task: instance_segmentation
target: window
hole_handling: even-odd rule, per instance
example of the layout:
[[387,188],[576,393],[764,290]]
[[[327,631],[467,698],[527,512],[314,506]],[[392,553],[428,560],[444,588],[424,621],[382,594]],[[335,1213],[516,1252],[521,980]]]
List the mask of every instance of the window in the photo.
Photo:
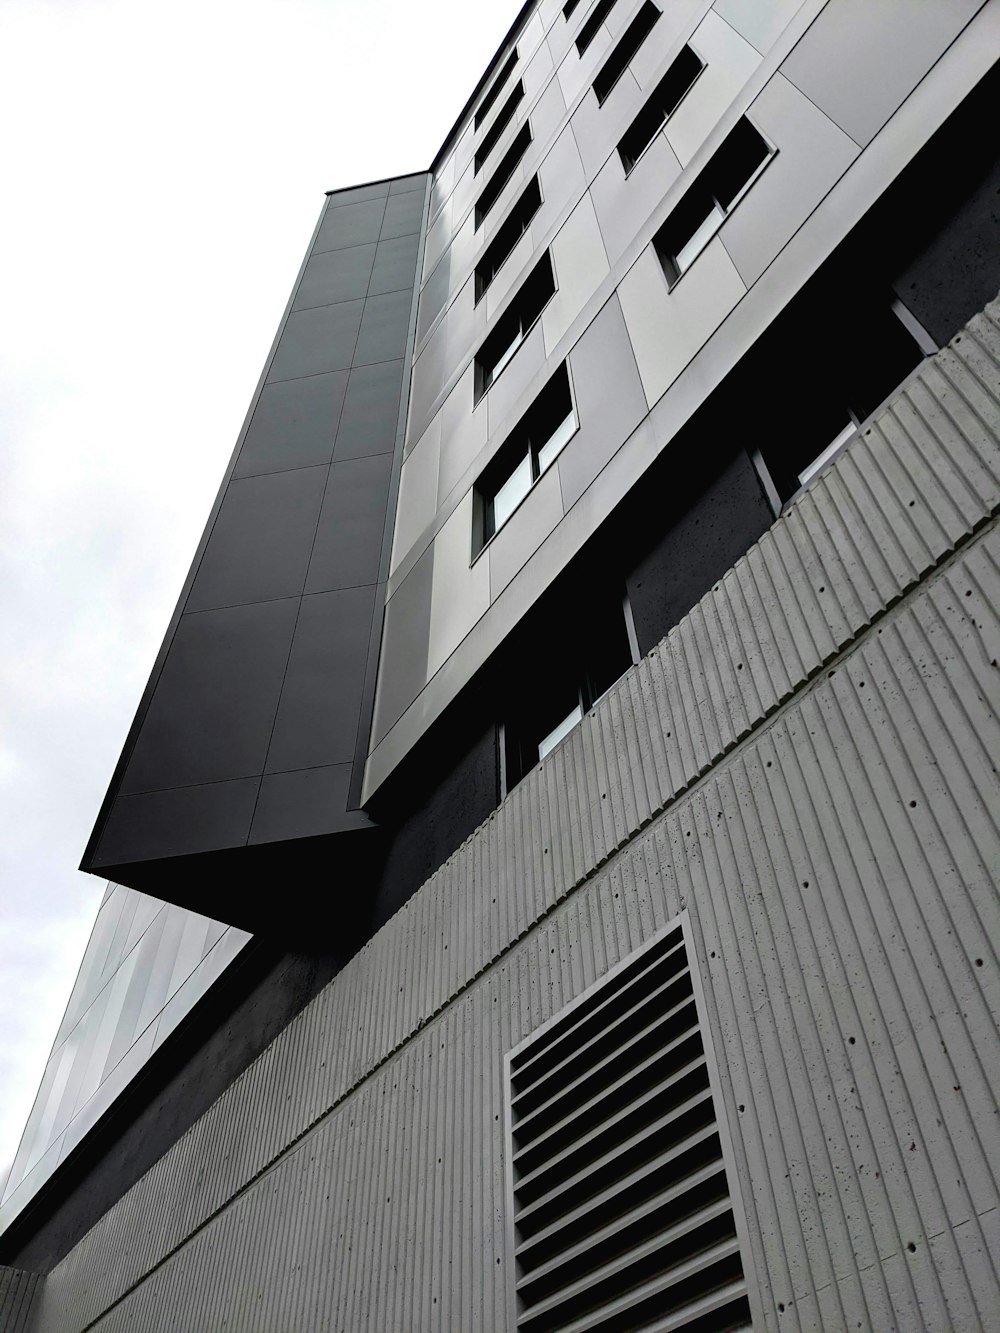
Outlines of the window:
[[690,266],[716,233],[726,217],[775,152],[746,117],[742,117],[717,150],[654,238],[654,244],[669,282],[672,286]]
[[475,298],[478,303],[530,224],[541,204],[540,180],[537,175],[532,178],[513,206],[508,216],[498,229],[493,240],[487,248],[475,271]]
[[475,230],[479,228],[496,202],[503,189],[530,145],[531,141],[530,125],[525,124],[518,133],[491,177],[486,183],[477,202],[475,210]]
[[571,396],[568,373],[564,363],[555,373],[494,457],[476,484],[474,496],[473,556],[477,554],[503,525],[577,430],[578,424]]
[[795,319],[779,349],[780,375],[774,385],[781,398],[787,429],[775,425],[763,435],[752,457],[775,512],[815,478],[863,425],[916,369],[933,347],[910,314],[881,292],[852,291],[852,275],[848,273],[837,287],[825,283],[820,296],[806,304],[800,298]]
[[486,133],[475,156],[475,173],[480,170],[512,118],[517,107],[524,96],[523,82],[519,80],[517,84],[499,112],[490,128]]
[[615,4],[615,0],[598,0],[579,33],[576,42],[579,55],[582,56],[594,39],[599,29]]
[[474,122],[474,129],[478,130],[486,118],[517,64],[518,55],[517,48],[515,47],[476,112]]
[[578,5],[579,0],[568,0],[568,3],[565,4],[563,8],[563,13],[564,19],[568,20]]
[[661,127],[675,110],[703,69],[705,64],[689,46],[685,46],[672,63],[618,144],[618,150],[627,176],[652,142]]
[[594,80],[593,88],[599,105],[604,102],[662,13],[651,0],[646,0],[624,33]]
[[542,310],[555,291],[555,282],[549,251],[542,258],[525,281],[481,347],[475,361],[475,402],[479,401],[513,357],[540,315]]
[[631,621],[623,591],[600,570],[593,570],[570,588],[564,585],[541,602],[537,617],[526,625],[511,652],[511,664],[501,688],[505,695],[501,750],[501,784],[504,795],[557,747],[615,682],[631,667],[638,656],[629,628]]
[[686,929],[676,921],[513,1050],[507,1060],[518,1330],[656,1328],[698,1331],[751,1330],[751,1313],[709,1064]]

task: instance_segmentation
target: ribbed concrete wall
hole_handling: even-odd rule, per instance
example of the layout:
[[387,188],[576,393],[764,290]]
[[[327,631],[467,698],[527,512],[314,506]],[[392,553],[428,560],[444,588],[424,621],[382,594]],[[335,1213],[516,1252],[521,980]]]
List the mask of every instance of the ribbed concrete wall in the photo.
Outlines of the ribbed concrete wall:
[[1000,309],[995,306],[932,361],[875,424],[473,837],[49,1277],[38,1329],[499,1329],[509,1326],[502,1131],[503,1053],[680,911],[689,915],[743,1207],[755,1320],[762,1328],[988,1328],[1000,1308],[997,1098],[997,788],[1000,541],[992,523],[1000,488]]
[[40,1280],[37,1274],[0,1265],[0,1333],[24,1333],[29,1327],[34,1297]]

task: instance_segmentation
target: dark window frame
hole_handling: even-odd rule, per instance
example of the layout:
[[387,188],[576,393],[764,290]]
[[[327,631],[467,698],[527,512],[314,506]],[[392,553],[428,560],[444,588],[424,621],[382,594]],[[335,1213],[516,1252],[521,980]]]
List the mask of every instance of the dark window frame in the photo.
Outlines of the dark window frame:
[[597,0],[579,32],[575,42],[579,57],[583,56],[595,38],[597,33],[618,0]]
[[526,120],[491,176],[485,183],[475,206],[474,229],[478,231],[496,203],[500,195],[530,147],[533,140],[529,121]]
[[661,9],[651,0],[645,0],[623,33],[593,80],[592,87],[599,106],[604,104],[662,15]]
[[[550,377],[475,482],[473,489],[472,564],[476,562],[579,431],[580,421],[568,365],[565,360]],[[531,474],[530,482],[507,514],[497,525],[494,506],[503,489],[528,461]],[[553,455],[543,465],[542,454],[562,433]],[[567,431],[563,429],[570,419],[573,423]]]
[[537,172],[528,182],[512,206],[503,222],[499,224],[493,238],[484,252],[475,270],[475,305],[479,303],[525,233],[542,205],[543,199],[539,177]]
[[518,59],[518,50],[515,46],[500,72],[481,102],[474,116],[474,130],[478,130],[484,122],[490,111],[517,65]]
[[[676,112],[708,65],[690,44],[685,44],[670,65],[619,141],[617,149],[627,178],[651,146],[662,128]],[[691,57],[698,61],[697,71],[692,69],[689,79],[683,66],[691,64]],[[676,95],[671,86],[676,81]]]
[[519,80],[500,109],[490,127],[484,135],[479,147],[475,152],[474,165],[474,174],[478,174],[514,117],[518,107],[523,100],[525,95],[523,80]]
[[[740,117],[675,205],[653,238],[653,244],[668,284],[668,290],[672,290],[716,236],[725,222],[776,156],[778,149],[745,114]],[[739,139],[746,140],[746,148],[762,146],[764,151],[744,178],[734,171],[731,180],[727,176],[744,147]],[[692,255],[682,260],[685,251],[701,239]]]

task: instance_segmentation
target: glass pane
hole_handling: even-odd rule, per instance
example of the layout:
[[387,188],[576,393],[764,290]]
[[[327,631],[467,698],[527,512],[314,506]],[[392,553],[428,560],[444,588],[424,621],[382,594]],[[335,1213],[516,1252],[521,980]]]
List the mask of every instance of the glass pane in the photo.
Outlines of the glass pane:
[[491,370],[489,378],[489,385],[493,382],[513,356],[520,344],[523,338],[523,331],[519,328],[511,344],[503,351]]
[[799,484],[804,486],[814,476],[854,433],[857,428],[853,421],[848,421],[827,447],[798,475]]
[[539,468],[539,474],[543,473],[559,453],[574,433],[577,426],[575,415],[571,410],[564,420],[558,425],[544,445],[538,451]]
[[571,711],[550,733],[539,742],[538,749],[539,760],[543,759],[582,719],[583,715],[582,705],[578,703]]
[[509,478],[498,490],[493,499],[493,531],[499,529],[507,520],[511,514],[530,489],[532,482],[531,456],[526,454]]
[[678,273],[683,273],[706,246],[724,220],[725,214],[718,204],[713,204],[711,210],[686,243],[674,257]]

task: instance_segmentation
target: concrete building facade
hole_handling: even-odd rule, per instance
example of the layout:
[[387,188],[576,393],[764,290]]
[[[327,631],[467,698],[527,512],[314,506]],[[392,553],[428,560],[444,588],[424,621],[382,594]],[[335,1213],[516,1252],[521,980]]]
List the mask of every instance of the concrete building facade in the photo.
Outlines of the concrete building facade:
[[991,126],[1000,86],[1000,9],[979,0],[532,1],[525,5],[429,170],[329,195],[85,857],[84,868],[113,880],[0,1207],[0,1252],[11,1327],[43,1330],[364,1329],[982,1329],[1000,1312],[997,725],[1000,442],[1000,165]]

